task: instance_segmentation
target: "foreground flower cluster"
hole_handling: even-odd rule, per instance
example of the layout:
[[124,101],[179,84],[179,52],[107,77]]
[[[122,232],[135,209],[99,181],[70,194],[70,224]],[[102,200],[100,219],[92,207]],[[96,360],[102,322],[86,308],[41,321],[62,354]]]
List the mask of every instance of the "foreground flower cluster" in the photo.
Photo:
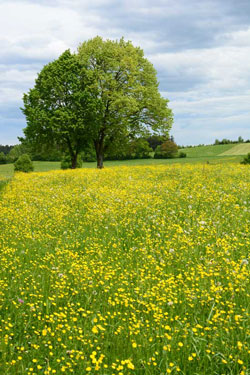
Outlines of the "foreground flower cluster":
[[6,188],[0,202],[0,320],[0,373],[5,375],[96,374],[110,375],[141,374],[201,374],[249,374],[250,366],[249,289],[250,207],[250,175],[248,166],[175,165],[171,166],[113,168],[102,170],[55,171],[46,173],[18,174]]

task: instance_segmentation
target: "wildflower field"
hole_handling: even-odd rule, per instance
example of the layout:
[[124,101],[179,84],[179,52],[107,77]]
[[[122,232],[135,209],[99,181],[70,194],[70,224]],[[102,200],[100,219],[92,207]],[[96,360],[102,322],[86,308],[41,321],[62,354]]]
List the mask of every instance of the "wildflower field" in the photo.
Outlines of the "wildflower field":
[[125,167],[100,170],[88,169],[25,174],[17,174],[0,194],[0,375],[66,374],[139,375],[160,374],[207,375],[250,374],[249,250],[250,246],[250,171],[248,166],[228,164],[222,165],[182,165]]

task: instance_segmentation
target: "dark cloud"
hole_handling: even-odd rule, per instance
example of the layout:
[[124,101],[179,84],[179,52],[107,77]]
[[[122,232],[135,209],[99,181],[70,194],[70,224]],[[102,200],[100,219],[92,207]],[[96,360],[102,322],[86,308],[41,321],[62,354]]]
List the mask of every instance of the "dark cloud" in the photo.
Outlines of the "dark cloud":
[[250,2],[243,0],[236,1],[232,0],[227,1],[223,0],[214,1],[204,0],[194,0],[187,2],[186,0],[172,1],[155,1],[155,3],[144,1],[143,6],[137,6],[129,8],[125,6],[126,2],[117,2],[113,3],[112,8],[106,7],[98,8],[98,12],[102,15],[103,24],[110,25],[110,14],[112,14],[112,26],[119,29],[124,36],[134,33],[139,33],[144,34],[156,42],[155,47],[146,52],[159,51],[163,52],[164,45],[165,43],[165,51],[173,52],[187,49],[208,48],[216,45],[220,45],[221,41],[220,36],[230,32],[248,27],[250,23]]

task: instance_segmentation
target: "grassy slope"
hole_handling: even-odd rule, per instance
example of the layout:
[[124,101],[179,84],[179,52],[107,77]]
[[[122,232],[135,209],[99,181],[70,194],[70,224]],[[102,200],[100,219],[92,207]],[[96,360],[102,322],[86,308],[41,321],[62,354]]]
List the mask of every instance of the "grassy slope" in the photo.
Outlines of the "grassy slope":
[[240,144],[236,145],[230,149],[222,153],[221,156],[234,155],[245,155],[250,152],[250,143],[243,143],[245,144]]
[[224,145],[214,145],[200,146],[189,148],[184,148],[180,150],[186,153],[188,158],[206,157],[210,157],[219,155],[229,150],[235,146],[232,144],[226,144]]

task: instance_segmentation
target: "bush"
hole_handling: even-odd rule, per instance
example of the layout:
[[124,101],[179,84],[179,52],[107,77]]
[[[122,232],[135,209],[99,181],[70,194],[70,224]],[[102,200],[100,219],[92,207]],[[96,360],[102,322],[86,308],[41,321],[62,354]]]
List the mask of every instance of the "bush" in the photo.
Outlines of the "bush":
[[248,153],[246,157],[245,155],[245,157],[241,163],[242,164],[246,164],[244,165],[249,164],[250,164],[250,153]]
[[186,158],[187,156],[188,155],[184,152],[180,152],[178,156],[180,157],[178,158]]
[[19,171],[28,173],[29,172],[34,170],[33,164],[28,154],[24,154],[20,156],[14,164],[14,171]]
[[105,155],[105,160],[122,160],[143,159],[147,159],[151,158],[151,155],[150,155],[153,151],[146,139],[142,138],[139,138],[128,141],[124,140],[124,143],[120,145],[114,149],[108,150],[108,151]]
[[174,141],[169,140],[160,145],[161,146],[157,146],[154,157],[156,159],[164,159],[173,158],[177,156],[178,154],[178,147]]
[[[61,163],[61,169],[65,170],[66,169],[70,169],[72,168],[72,164],[71,157],[69,155],[65,155],[62,160]],[[82,160],[80,155],[78,155],[77,160],[76,168],[81,168],[82,166]]]
[[149,145],[149,144],[146,139],[141,138],[139,138],[132,141],[130,147],[130,153],[134,160],[135,159],[146,159],[151,158],[150,152],[151,153],[153,152],[153,150]]
[[6,164],[7,163],[7,159],[6,155],[2,152],[0,152],[0,164]]
[[83,161],[88,162],[95,162],[96,160],[96,153],[94,147],[88,146],[90,147],[88,147],[81,153],[81,157]]
[[23,144],[19,144],[15,146],[11,149],[11,150],[8,155],[8,161],[11,163],[13,163],[18,160],[19,157],[25,154],[28,154],[27,149]]

